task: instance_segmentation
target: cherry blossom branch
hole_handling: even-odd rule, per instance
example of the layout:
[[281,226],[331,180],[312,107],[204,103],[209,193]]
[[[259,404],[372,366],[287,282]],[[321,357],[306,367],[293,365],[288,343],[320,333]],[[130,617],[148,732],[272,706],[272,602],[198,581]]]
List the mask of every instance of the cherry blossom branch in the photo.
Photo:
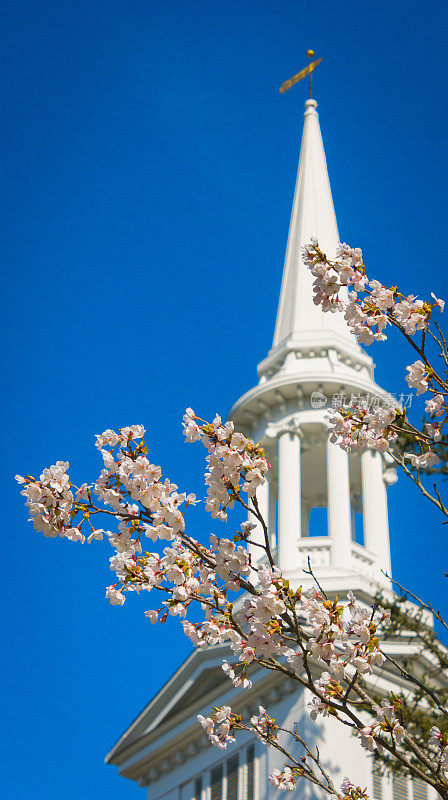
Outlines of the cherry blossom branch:
[[[367,277],[360,249],[340,244],[334,260],[329,260],[314,239],[303,249],[303,258],[314,277],[314,300],[324,311],[343,312],[349,327],[360,343],[366,345],[386,339],[385,329],[390,325],[397,329],[420,358],[408,367],[407,383],[420,394],[429,391],[434,398],[426,401],[425,410],[432,416],[439,416],[444,412],[446,417],[439,423],[425,423],[426,433],[417,431],[407,420],[405,411],[398,408],[380,409],[373,413],[363,404],[355,410],[340,408],[334,417],[333,440],[347,450],[372,448],[382,451],[391,450],[400,432],[412,435],[420,447],[420,453],[405,454],[414,468],[431,468],[440,460],[433,448],[433,443],[441,440],[441,429],[448,418],[446,399],[448,392],[448,351],[445,338],[437,322],[433,323],[440,336],[440,340],[430,328],[433,313],[436,308],[443,312],[445,302],[432,295],[433,302],[418,300],[412,295],[404,296],[396,286],[388,287]],[[440,346],[445,368],[445,378],[438,374],[427,353],[427,335]],[[416,343],[412,338],[417,332],[421,332],[421,344]],[[444,506],[437,489],[441,511]],[[422,484],[418,479],[415,484],[422,490]],[[348,299],[342,294],[348,290]]]
[[415,475],[406,464],[403,456],[400,456],[392,450],[388,450],[389,453],[396,464],[402,468],[405,473],[418,488],[422,495],[436,506],[441,511],[444,516],[448,518],[448,509],[443,502],[434,484],[436,494],[435,498],[426,488],[421,481],[420,472],[417,467],[417,474]]
[[[270,544],[269,540],[268,529],[265,521],[260,511],[256,495],[251,498],[254,509],[255,516],[262,526],[265,544],[264,548],[271,566],[272,568],[274,565],[274,561],[272,556]],[[242,503],[244,507],[246,507],[244,503]]]
[[416,676],[412,674],[395,659],[387,653],[386,655],[386,660],[392,664],[395,668],[399,670],[402,676],[419,687],[423,693],[429,696],[444,716],[448,719],[448,711],[440,701],[435,693],[428,687],[423,684]]
[[429,602],[422,599],[409,589],[405,587],[386,573],[384,571],[385,576],[395,585],[403,592],[414,600],[421,608],[426,610],[430,612],[442,625],[448,633],[448,624],[443,617],[439,611],[435,609],[433,605]]
[[[152,622],[164,622],[169,614],[181,617],[184,631],[196,647],[205,648],[228,641],[236,663],[223,662],[223,668],[235,685],[244,688],[252,685],[247,673],[252,663],[290,677],[311,692],[310,718],[331,715],[358,735],[362,746],[370,751],[385,750],[411,773],[420,776],[448,800],[440,764],[448,762],[448,742],[427,745],[439,754],[436,762],[427,756],[400,723],[396,701],[385,697],[379,705],[361,683],[385,662],[376,631],[388,619],[388,612],[376,603],[372,609],[360,605],[350,591],[346,603],[330,600],[319,583],[306,592],[292,589],[272,560],[267,527],[256,501],[256,490],[264,481],[269,467],[262,449],[217,416],[211,424],[200,419],[189,408],[184,418],[184,430],[187,441],[202,441],[208,451],[205,481],[207,488],[206,508],[216,520],[225,520],[236,502],[254,513],[264,532],[266,560],[252,566],[247,549],[237,541],[250,544],[251,522],[243,523],[233,540],[211,534],[208,548],[187,534],[184,510],[198,502],[193,494],[179,493],[177,486],[162,476],[161,468],[149,463],[142,425],[105,432],[96,438],[105,466],[94,485],[76,487],[70,482],[67,462],[59,462],[43,472],[38,481],[31,476],[19,479],[35,528],[46,536],[85,542],[84,524],[91,526],[88,542],[106,537],[115,551],[109,562],[118,580],[105,591],[112,605],[123,605],[127,593],[156,590],[166,597],[161,608],[145,612]],[[202,718],[213,743],[222,748],[232,739],[229,712],[221,710],[214,719]],[[118,523],[118,532],[95,529],[89,517],[105,511],[107,520],[114,516]],[[200,604],[205,618],[193,624],[186,618],[190,603]],[[145,537],[164,545],[163,553],[145,551],[142,546]],[[276,779],[283,789],[293,780],[286,767]],[[368,710],[373,720],[367,727],[355,709]],[[347,796],[355,800],[358,789],[347,783]],[[246,594],[234,603],[229,596],[243,589]],[[92,493],[113,510],[101,507],[92,501]],[[243,498],[242,492],[247,493],[253,510]],[[307,573],[314,575],[309,561]]]

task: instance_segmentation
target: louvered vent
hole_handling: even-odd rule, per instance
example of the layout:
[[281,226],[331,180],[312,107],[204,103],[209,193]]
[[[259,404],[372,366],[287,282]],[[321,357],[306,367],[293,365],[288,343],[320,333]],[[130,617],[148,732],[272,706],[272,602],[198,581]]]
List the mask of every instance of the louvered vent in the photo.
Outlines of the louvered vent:
[[414,777],[412,780],[413,794],[413,800],[428,800],[428,785],[423,781],[419,779]]
[[227,760],[227,800],[238,800],[238,755],[236,755]]
[[202,777],[197,777],[195,781],[194,792],[194,800],[201,800],[202,788]]
[[245,800],[254,800],[254,746],[250,746],[247,751],[246,774],[246,796]]
[[393,800],[408,800],[408,778],[399,774],[394,774],[392,779],[393,785]]
[[211,777],[210,796],[211,800],[222,800],[222,788],[223,768],[222,763],[211,770]]
[[382,786],[382,775],[379,767],[373,762],[372,766],[373,782],[373,796],[374,800],[382,800],[383,795]]

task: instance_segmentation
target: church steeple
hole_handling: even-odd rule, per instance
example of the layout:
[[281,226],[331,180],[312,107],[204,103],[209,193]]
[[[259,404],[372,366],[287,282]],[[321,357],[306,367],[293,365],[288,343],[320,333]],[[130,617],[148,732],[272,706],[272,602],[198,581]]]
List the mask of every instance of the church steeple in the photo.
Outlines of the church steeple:
[[293,202],[281,291],[273,343],[273,349],[289,343],[299,345],[304,335],[314,331],[332,331],[336,335],[347,339],[349,346],[353,346],[354,341],[340,315],[325,314],[312,303],[312,276],[302,261],[301,252],[303,246],[309,243],[312,236],[317,238],[322,249],[332,258],[335,254],[339,237],[318,116],[316,99],[308,99],[305,104],[304,124],[298,171]]
[[326,380],[355,383],[358,387],[361,379],[365,390],[378,389],[373,382],[373,364],[371,359],[360,347],[348,328],[342,314],[325,313],[313,303],[312,277],[302,258],[302,248],[314,236],[330,258],[335,257],[339,238],[317,108],[317,101],[312,98],[305,102],[304,126],[286,252],[273,344],[267,356],[257,367],[261,383],[278,381],[283,384],[315,376],[320,385]]
[[268,377],[279,369],[289,372],[297,367],[296,358],[307,357],[308,352],[317,346],[329,348],[340,357],[347,357],[365,368],[372,374],[371,360],[363,353],[348,328],[342,315],[325,313],[313,303],[312,276],[302,259],[302,249],[314,236],[330,258],[335,256],[339,237],[326,160],[315,99],[310,99],[305,102],[303,134],[288,237],[279,304],[272,347],[267,357],[259,366],[259,375]]

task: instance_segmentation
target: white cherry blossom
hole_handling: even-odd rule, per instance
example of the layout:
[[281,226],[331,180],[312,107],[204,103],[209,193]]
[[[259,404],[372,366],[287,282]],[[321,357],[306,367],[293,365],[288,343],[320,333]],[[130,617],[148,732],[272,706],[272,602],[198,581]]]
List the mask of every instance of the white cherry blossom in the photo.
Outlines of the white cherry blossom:
[[418,395],[427,391],[428,387],[428,377],[427,368],[421,360],[418,360],[405,368],[410,373],[406,376],[406,380],[409,386],[416,389]]

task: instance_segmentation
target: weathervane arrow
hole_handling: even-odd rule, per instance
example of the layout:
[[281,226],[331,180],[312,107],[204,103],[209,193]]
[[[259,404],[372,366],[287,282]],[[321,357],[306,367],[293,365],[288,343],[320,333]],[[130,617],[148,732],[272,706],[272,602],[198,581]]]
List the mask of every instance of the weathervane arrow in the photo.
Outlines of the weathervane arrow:
[[[323,58],[320,58],[310,63],[302,70],[283,83],[279,90],[280,93],[284,93],[297,83],[307,76],[310,75],[310,99],[312,96],[312,73],[315,69],[321,62]],[[313,50],[307,50],[307,57],[312,58],[315,54]]]

